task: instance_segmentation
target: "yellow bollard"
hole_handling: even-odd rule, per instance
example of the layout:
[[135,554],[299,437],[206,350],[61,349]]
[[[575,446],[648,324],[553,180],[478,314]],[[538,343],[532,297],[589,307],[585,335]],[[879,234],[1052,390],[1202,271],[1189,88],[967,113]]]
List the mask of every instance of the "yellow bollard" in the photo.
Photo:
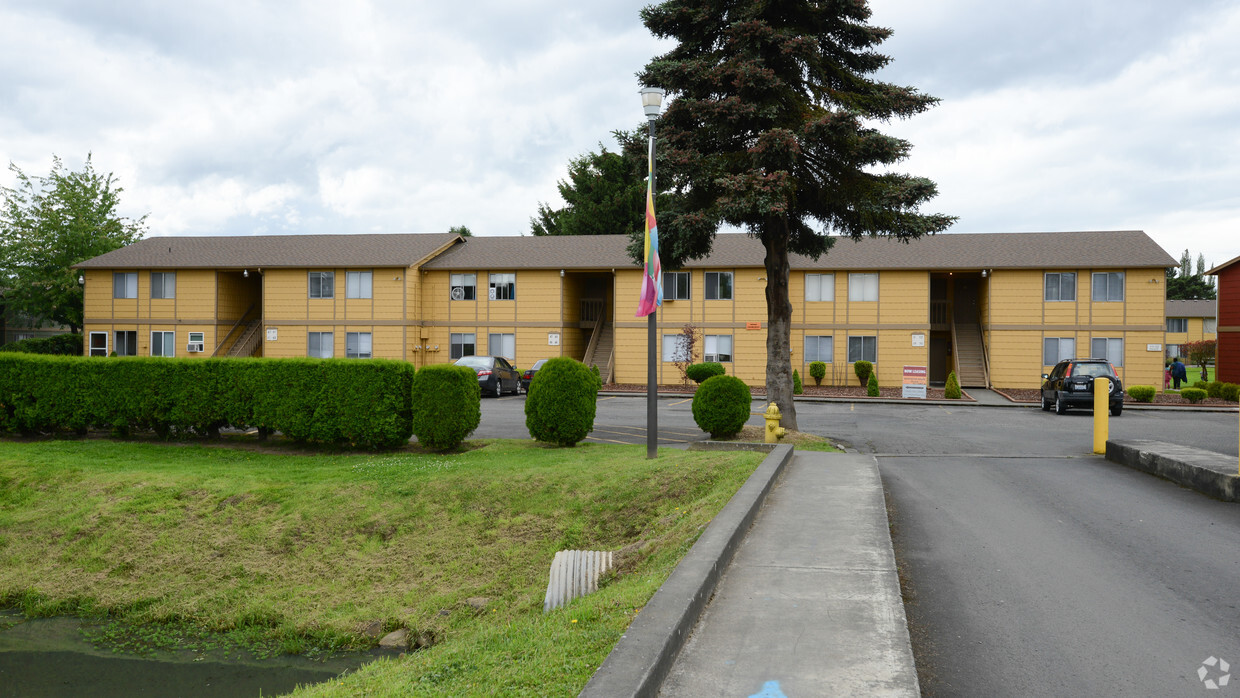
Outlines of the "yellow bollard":
[[1110,381],[1108,377],[1095,377],[1093,385],[1094,389],[1094,454],[1105,454],[1105,449],[1109,434],[1109,393]]
[[785,437],[786,431],[784,428],[779,426],[781,414],[776,403],[772,401],[763,415],[766,422],[765,437],[765,443],[777,443],[779,438]]

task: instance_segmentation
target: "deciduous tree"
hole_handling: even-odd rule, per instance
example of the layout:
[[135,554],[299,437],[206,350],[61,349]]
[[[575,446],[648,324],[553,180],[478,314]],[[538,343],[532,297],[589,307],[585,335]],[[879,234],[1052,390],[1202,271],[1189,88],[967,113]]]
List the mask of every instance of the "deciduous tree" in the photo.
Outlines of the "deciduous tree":
[[[612,152],[600,143],[600,151],[587,153],[570,161],[568,179],[558,181],[558,190],[565,203],[565,207],[554,209],[546,203],[539,203],[538,216],[531,218],[531,230],[534,235],[581,235],[632,234],[643,229],[646,166],[641,158],[626,157],[624,153]],[[633,139],[631,134],[616,131],[615,136],[622,144]]]

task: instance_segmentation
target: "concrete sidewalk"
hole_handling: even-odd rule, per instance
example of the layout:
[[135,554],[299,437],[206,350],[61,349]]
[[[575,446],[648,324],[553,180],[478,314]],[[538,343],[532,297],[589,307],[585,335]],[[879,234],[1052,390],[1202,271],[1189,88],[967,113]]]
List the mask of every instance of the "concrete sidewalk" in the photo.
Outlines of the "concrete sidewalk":
[[877,464],[872,456],[797,451],[769,495],[719,583],[714,596],[662,684],[660,695],[669,697],[718,696],[920,695],[901,597]]

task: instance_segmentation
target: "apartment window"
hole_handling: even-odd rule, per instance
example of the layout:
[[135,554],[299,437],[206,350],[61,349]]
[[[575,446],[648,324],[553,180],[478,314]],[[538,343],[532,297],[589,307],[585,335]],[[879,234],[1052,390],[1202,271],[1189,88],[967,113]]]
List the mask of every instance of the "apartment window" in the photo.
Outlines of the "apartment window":
[[834,301],[834,274],[805,274],[805,300],[810,302],[823,301]]
[[732,335],[706,335],[704,338],[704,362],[731,362],[733,359],[732,344]]
[[691,357],[687,355],[687,347],[685,343],[686,336],[683,334],[664,334],[662,337],[662,361],[667,363],[686,362],[691,361]]
[[503,357],[511,360],[515,360],[515,334],[509,334],[493,333],[488,335],[488,347],[491,355]]
[[348,332],[346,335],[346,358],[356,358],[367,359],[372,358],[372,334],[368,332]]
[[489,275],[489,300],[515,300],[515,273],[494,273]]
[[106,332],[91,332],[89,338],[89,356],[95,357],[96,356],[104,357],[108,356],[108,336]]
[[1115,302],[1124,300],[1124,272],[1097,272],[1092,274],[1092,300],[1098,302]]
[[452,300],[475,300],[476,296],[476,274],[450,274],[450,296]]
[[1076,272],[1059,272],[1057,273],[1046,273],[1044,279],[1044,301],[1076,301]]
[[1165,355],[1168,359],[1174,357],[1180,356],[1180,345],[1176,344],[1166,344],[1165,347]]
[[1204,318],[1203,321],[1203,332],[1208,333],[1217,333],[1217,318]]
[[114,334],[113,351],[119,356],[137,356],[137,331],[116,331]]
[[1075,339],[1070,337],[1065,338],[1047,337],[1043,341],[1044,345],[1043,350],[1043,365],[1048,366],[1054,366],[1060,361],[1075,357]]
[[372,299],[373,272],[369,271],[348,271],[346,274],[346,298],[361,299]]
[[32,332],[19,332],[14,334],[14,341],[21,341],[29,339],[35,339],[37,336],[37,334]]
[[334,298],[334,272],[321,272],[311,271],[309,274],[309,297],[313,299],[329,299]]
[[873,363],[877,361],[876,357],[877,349],[877,336],[848,336],[848,362],[852,363],[863,360]]
[[308,333],[308,341],[307,356],[313,358],[333,358],[334,354],[334,338],[332,332],[318,332],[312,331]]
[[1170,333],[1186,333],[1188,330],[1188,322],[1187,318],[1167,318],[1166,323],[1166,331]]
[[450,333],[450,359],[454,360],[462,357],[475,355],[476,351],[476,335],[472,333]]
[[113,274],[114,282],[114,298],[123,299],[132,299],[137,298],[137,285],[138,274],[135,272],[117,272]]
[[1123,338],[1091,338],[1091,356],[1094,358],[1103,358],[1115,366],[1123,366]]
[[175,272],[151,272],[150,276],[151,284],[151,298],[156,299],[170,299],[175,298],[176,276]]
[[849,273],[849,301],[878,301],[878,273]]
[[833,336],[810,336],[808,335],[804,337],[804,344],[805,362],[822,361],[822,362],[831,363],[833,359]]
[[705,278],[705,291],[704,296],[706,300],[731,300],[733,297],[733,276],[732,272],[706,272],[704,276]]
[[690,272],[663,272],[663,299],[668,301],[677,300],[689,300],[691,297],[691,276]]
[[175,333],[171,331],[151,331],[151,356],[156,356],[171,357],[175,356]]

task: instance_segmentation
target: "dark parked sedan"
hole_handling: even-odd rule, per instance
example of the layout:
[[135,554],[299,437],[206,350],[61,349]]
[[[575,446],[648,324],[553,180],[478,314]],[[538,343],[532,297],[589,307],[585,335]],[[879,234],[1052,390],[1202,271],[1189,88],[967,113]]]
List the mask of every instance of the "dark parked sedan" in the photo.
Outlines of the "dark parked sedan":
[[482,393],[494,395],[498,397],[507,392],[518,394],[520,383],[520,374],[504,357],[482,356],[467,356],[459,359],[454,363],[459,366],[465,366],[475,370]]
[[530,368],[524,372],[521,378],[521,386],[522,390],[528,393],[530,384],[534,377],[541,367],[546,363],[547,359],[543,359],[538,361]]
[[1088,358],[1078,358],[1060,361],[1049,374],[1042,374],[1043,382],[1041,388],[1041,404],[1043,411],[1049,411],[1053,405],[1057,414],[1064,414],[1069,407],[1081,407],[1092,408],[1094,404],[1094,384],[1097,377],[1108,377],[1109,404],[1111,415],[1118,416],[1122,413],[1124,394],[1123,387],[1112,365],[1104,359]]

